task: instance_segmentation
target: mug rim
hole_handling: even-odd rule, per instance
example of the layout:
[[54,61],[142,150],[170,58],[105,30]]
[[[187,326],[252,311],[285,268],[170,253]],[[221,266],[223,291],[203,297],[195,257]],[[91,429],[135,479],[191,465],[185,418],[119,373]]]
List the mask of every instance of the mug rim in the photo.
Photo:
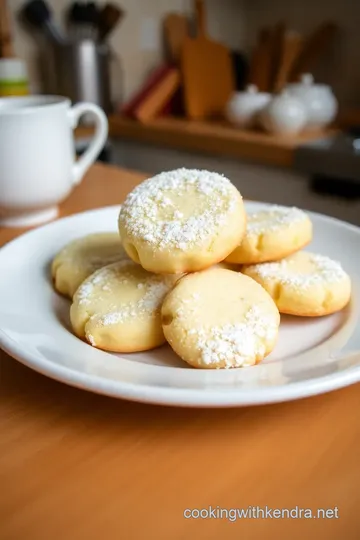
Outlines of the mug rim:
[[[48,94],[44,95],[38,94],[40,95],[16,96],[0,97],[0,115],[28,114],[31,113],[39,112],[39,110],[50,109],[63,105],[71,106],[71,102],[70,99],[59,95],[52,95]],[[3,103],[11,105],[8,107],[2,107]],[[12,107],[11,104],[15,104],[15,107]],[[20,104],[19,108],[16,104]],[[20,105],[24,103],[24,107]]]

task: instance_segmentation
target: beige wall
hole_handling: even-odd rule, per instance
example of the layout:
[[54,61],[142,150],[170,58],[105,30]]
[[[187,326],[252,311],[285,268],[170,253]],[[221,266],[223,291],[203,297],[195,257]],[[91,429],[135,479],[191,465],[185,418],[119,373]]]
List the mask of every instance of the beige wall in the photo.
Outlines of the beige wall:
[[[192,0],[121,0],[119,3],[126,12],[126,16],[121,24],[112,35],[111,42],[113,49],[121,62],[121,72],[115,62],[113,67],[114,91],[115,97],[119,99],[128,97],[139,86],[148,72],[162,60],[162,45],[160,39],[153,50],[147,50],[143,48],[141,39],[142,33],[142,23],[150,17],[161,33],[161,20],[166,12],[175,11],[191,14],[192,10]],[[234,20],[233,14],[235,5],[238,13],[242,0],[208,0],[207,4],[209,29],[214,38],[222,39],[231,46],[238,43],[240,33],[244,37],[241,21]],[[16,14],[25,0],[10,0],[9,4],[11,8],[14,23],[14,31],[16,54],[27,61],[33,92],[41,91],[39,71],[36,59],[38,45],[35,41],[33,36],[18,23]],[[48,0],[57,21],[62,22],[66,9],[69,4],[69,0]],[[105,3],[105,0],[99,0],[99,4]]]
[[[234,48],[242,47],[249,51],[253,43],[259,26],[284,19],[290,28],[308,33],[326,18],[334,18],[340,26],[340,33],[335,47],[328,56],[325,69],[320,69],[314,74],[317,78],[333,85],[338,96],[344,103],[360,103],[360,51],[359,40],[360,0],[258,0],[207,0],[208,21],[210,34]],[[114,63],[114,94],[117,99],[125,99],[139,86],[146,75],[162,58],[162,48],[160,39],[153,50],[145,50],[141,44],[141,31],[144,20],[150,17],[159,28],[164,14],[170,11],[192,12],[193,0],[122,0],[118,3],[126,10],[126,17],[111,39],[112,47],[121,61],[123,77]],[[28,62],[33,91],[40,91],[39,74],[36,59],[37,45],[32,37],[17,22],[14,29],[16,53]],[[62,21],[69,0],[48,0],[52,7],[57,21]],[[15,20],[16,13],[25,0],[8,0]]]

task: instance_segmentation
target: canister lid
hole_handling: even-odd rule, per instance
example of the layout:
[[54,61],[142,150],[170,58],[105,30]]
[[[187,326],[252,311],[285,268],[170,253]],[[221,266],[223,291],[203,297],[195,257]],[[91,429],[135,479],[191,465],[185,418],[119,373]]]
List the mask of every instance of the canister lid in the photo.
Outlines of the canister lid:
[[5,58],[0,60],[0,83],[16,81],[20,81],[27,80],[28,76],[26,65],[24,61],[20,59],[14,58]]

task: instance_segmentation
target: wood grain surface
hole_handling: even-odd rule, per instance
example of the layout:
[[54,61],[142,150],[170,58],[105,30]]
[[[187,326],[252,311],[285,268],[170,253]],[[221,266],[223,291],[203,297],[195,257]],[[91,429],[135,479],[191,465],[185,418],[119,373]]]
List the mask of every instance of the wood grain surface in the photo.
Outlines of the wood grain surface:
[[[7,540],[161,540],[278,539],[357,540],[360,536],[360,456],[360,386],[356,385],[326,395],[284,404],[240,409],[198,410],[157,407],[115,400],[65,386],[35,373],[1,352],[0,359],[0,540]],[[127,192],[142,179],[141,175],[97,164],[62,207],[61,215],[121,202]],[[225,510],[255,507],[278,509],[328,509],[339,517],[313,519],[243,518],[233,522],[225,518],[185,519],[185,509],[207,509]],[[0,230],[1,244],[18,234],[20,230]]]
[[191,121],[184,119],[172,117],[158,118],[144,125],[134,120],[118,115],[114,115],[109,118],[109,129],[111,138],[118,139],[126,139],[183,150],[198,152],[219,156],[224,156],[248,160],[256,163],[291,168],[294,163],[295,151],[301,144],[336,134],[336,129],[329,129],[319,132],[306,132],[293,137],[268,134],[262,131],[238,129],[227,122],[199,121]]
[[197,30],[196,37],[187,36],[183,43],[181,54],[181,66],[184,100],[186,115],[189,119],[197,119],[201,120],[211,118],[224,117],[225,109],[227,103],[235,89],[235,82],[230,52],[226,46],[211,39],[207,30],[207,23],[206,8],[204,0],[193,0],[196,16],[196,24]]

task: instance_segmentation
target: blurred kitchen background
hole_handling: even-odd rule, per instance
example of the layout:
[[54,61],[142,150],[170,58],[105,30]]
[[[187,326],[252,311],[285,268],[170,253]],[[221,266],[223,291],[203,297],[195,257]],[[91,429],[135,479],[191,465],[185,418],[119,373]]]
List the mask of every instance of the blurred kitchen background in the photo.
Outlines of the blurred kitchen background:
[[[103,1],[92,2],[0,0],[0,95],[18,95],[22,93],[55,93],[69,96],[73,101],[90,100],[102,106],[109,116],[110,126],[109,140],[99,158],[105,162],[150,173],[182,166],[213,169],[229,176],[246,198],[297,206],[327,214],[360,225],[360,58],[359,35],[360,3],[352,0],[271,0],[123,0],[110,3]],[[91,135],[91,116],[77,132],[77,152],[82,153]]]

